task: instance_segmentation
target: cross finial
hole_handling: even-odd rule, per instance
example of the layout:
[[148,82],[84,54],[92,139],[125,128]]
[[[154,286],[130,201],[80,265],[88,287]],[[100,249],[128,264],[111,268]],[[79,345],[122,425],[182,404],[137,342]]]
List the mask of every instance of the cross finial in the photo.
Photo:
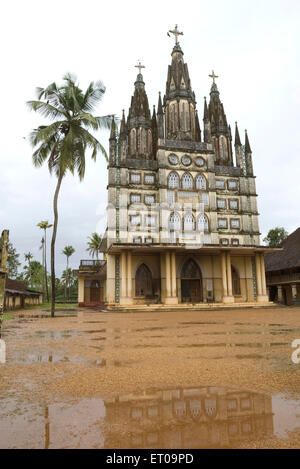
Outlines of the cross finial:
[[216,75],[215,74],[213,69],[212,74],[209,75],[209,78],[210,76],[213,80],[213,83],[215,83],[215,79],[219,77]]
[[179,35],[183,35],[183,32],[179,32],[178,27],[178,26],[176,23],[174,30],[169,30],[168,34],[169,36],[169,33],[174,34],[175,38],[175,44],[177,45],[179,43],[178,38]]
[[141,74],[141,69],[146,67],[142,65],[140,60],[139,60],[137,65],[134,66],[137,68],[139,68],[139,74]]

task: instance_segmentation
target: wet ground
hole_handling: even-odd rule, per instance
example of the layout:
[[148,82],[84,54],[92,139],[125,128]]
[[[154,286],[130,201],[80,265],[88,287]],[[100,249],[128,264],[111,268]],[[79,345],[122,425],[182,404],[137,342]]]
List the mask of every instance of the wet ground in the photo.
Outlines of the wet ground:
[[300,365],[292,362],[292,342],[300,337],[300,308],[266,309],[188,312],[102,313],[79,311],[77,316],[51,318],[30,318],[28,311],[25,317],[4,322],[3,338],[6,343],[6,364],[0,364],[0,448],[232,448],[283,447],[300,448]]

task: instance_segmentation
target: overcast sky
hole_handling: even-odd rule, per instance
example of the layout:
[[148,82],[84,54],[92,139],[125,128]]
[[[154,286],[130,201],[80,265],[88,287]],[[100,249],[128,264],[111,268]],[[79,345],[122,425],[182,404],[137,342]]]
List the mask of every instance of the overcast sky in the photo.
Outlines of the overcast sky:
[[[17,1],[11,0],[2,4],[0,33],[1,47],[1,95],[0,206],[0,229],[9,228],[10,238],[23,260],[25,252],[31,251],[37,260],[41,259],[40,242],[42,235],[36,224],[41,220],[53,221],[52,207],[55,179],[49,175],[47,167],[35,169],[31,160],[32,151],[26,138],[31,129],[42,123],[41,118],[27,110],[25,102],[34,98],[35,86],[45,87],[53,81],[60,82],[65,72],[75,72],[82,87],[86,87],[90,81],[101,79],[107,88],[104,100],[97,110],[98,115],[113,113],[120,116],[122,108],[128,109],[137,71],[134,66],[139,58],[146,67],[143,73],[150,105],[157,104],[158,91],[164,91],[174,40],[167,36],[167,31],[177,23],[184,34],[180,41],[198,103],[199,116],[202,120],[203,96],[209,96],[211,80],[208,76],[213,68],[218,76],[217,82],[229,124],[234,128],[234,122],[238,121],[241,136],[247,128],[253,152],[254,171],[257,177],[257,188],[262,238],[273,226],[284,226],[290,233],[300,225],[299,207],[300,153],[300,101],[299,72],[300,0],[185,0],[141,1],[61,0],[41,1],[35,0]],[[97,229],[102,231],[105,227],[107,171],[105,162],[100,155],[97,164],[88,159],[85,180],[80,183],[77,177],[67,176],[63,182],[59,200],[59,221],[57,243],[57,275],[65,266],[65,258],[60,254],[65,245],[71,245],[77,250],[71,259],[71,266],[75,268],[81,258],[87,258],[86,245],[87,236]],[[101,134],[102,143],[108,148],[108,134]]]

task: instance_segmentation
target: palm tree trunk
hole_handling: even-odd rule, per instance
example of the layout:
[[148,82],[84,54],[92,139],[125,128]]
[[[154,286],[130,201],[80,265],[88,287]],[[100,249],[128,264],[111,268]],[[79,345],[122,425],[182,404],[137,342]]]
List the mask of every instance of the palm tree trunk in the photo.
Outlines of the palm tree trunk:
[[69,258],[67,255],[67,275],[66,279],[67,289],[67,298],[69,301],[69,292],[68,277],[69,262]]
[[47,302],[49,302],[49,290],[48,286],[47,269],[47,252],[46,247],[47,249],[46,238],[46,229],[45,227],[45,232],[44,249],[44,256],[45,274],[45,282],[46,290]]
[[51,284],[52,288],[51,309],[51,317],[54,317],[55,311],[55,244],[57,231],[58,219],[58,213],[57,206],[58,196],[63,176],[61,173],[58,177],[53,203],[54,219],[53,231],[52,235],[51,244]]

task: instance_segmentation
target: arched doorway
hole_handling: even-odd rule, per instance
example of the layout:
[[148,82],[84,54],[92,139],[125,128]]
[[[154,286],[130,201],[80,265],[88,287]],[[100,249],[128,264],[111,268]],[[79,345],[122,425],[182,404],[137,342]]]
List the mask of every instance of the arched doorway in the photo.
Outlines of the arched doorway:
[[184,264],[181,271],[181,294],[182,302],[184,303],[188,302],[192,303],[203,302],[202,283],[202,277],[200,269],[196,263],[193,259],[188,259]]
[[135,281],[135,294],[137,297],[140,296],[146,297],[153,296],[153,288],[152,275],[150,269],[145,264],[141,264],[137,270],[136,272]]
[[239,296],[240,294],[241,296],[240,279],[238,272],[235,268],[236,267],[231,266],[232,276],[232,285],[233,295]]

